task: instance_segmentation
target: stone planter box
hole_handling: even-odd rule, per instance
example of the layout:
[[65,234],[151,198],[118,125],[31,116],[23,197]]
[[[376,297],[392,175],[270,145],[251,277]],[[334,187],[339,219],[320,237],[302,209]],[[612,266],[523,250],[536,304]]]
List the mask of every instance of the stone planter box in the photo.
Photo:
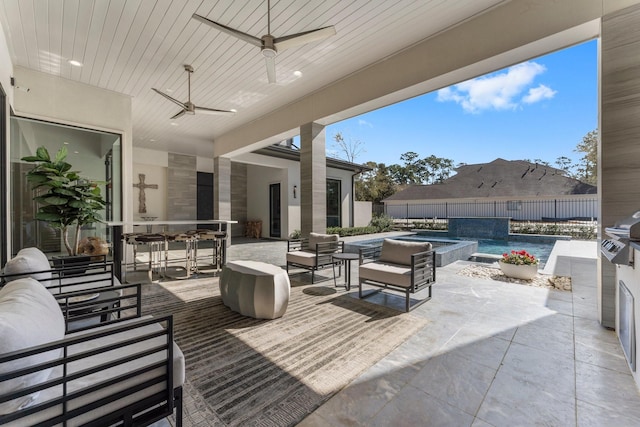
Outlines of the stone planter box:
[[536,275],[538,271],[538,265],[518,265],[505,263],[500,261],[499,265],[502,271],[506,276],[518,279],[529,280],[533,279]]

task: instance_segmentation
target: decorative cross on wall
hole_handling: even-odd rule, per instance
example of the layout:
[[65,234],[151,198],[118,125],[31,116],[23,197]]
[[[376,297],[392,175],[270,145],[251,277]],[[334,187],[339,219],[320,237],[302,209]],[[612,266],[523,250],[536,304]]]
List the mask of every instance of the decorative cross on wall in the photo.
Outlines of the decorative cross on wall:
[[157,184],[145,184],[145,174],[139,174],[139,183],[133,185],[134,187],[139,188],[139,208],[138,213],[146,213],[146,200],[145,189],[149,188],[150,189],[157,189],[159,188]]

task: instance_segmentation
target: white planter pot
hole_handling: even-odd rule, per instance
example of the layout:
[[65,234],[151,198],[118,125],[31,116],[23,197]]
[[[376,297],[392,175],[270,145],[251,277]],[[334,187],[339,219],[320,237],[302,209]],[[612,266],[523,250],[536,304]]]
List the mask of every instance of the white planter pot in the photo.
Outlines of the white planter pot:
[[538,271],[538,265],[517,265],[500,262],[499,261],[499,265],[503,273],[508,277],[526,280],[530,280],[534,278]]

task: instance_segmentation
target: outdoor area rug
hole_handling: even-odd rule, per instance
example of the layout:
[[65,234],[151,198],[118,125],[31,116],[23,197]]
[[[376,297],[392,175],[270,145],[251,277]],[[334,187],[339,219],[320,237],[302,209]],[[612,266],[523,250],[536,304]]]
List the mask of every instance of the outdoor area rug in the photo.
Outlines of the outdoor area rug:
[[185,426],[236,425],[284,426],[295,425],[340,390],[426,324],[426,320],[408,313],[403,313],[348,296],[343,289],[324,284],[302,285],[293,281],[287,313],[281,318],[273,320],[259,320],[242,316],[223,305],[219,292],[217,277],[143,285],[143,314],[173,314],[175,339],[186,357],[185,412]]

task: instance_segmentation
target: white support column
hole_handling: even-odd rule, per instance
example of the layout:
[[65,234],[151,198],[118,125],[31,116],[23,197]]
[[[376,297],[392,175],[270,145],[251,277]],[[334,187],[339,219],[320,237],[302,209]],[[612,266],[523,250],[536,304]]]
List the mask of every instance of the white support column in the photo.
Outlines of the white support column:
[[307,123],[300,127],[301,152],[300,163],[300,195],[301,217],[301,236],[308,236],[310,232],[324,233],[326,229],[326,154],[325,131],[324,126],[317,123]]

